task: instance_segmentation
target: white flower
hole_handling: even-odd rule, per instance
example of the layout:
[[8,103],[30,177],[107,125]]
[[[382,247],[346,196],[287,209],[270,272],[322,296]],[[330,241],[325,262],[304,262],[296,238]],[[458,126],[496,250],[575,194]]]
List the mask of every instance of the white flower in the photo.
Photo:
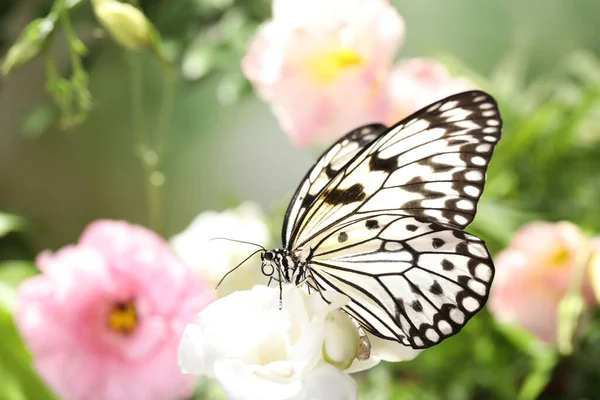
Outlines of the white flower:
[[336,400],[357,399],[357,384],[344,372],[335,366],[349,365],[357,354],[358,331],[338,309],[349,301],[346,296],[333,292],[326,292],[329,305],[316,293],[308,294],[303,290],[287,284],[283,289],[283,309],[279,309],[280,292],[278,287],[255,286],[252,290],[236,292],[213,302],[198,315],[195,322],[186,326],[179,349],[179,364],[182,372],[213,377],[217,379],[229,399],[246,400],[279,400],[283,399],[306,400],[329,399]]
[[[257,204],[251,202],[247,202],[234,209],[230,209],[222,212],[209,211],[199,214],[184,231],[171,238],[171,244],[176,254],[188,264],[199,271],[209,282],[216,285],[223,276],[257,249],[253,246],[221,240],[209,240],[218,237],[222,237],[251,242],[265,246],[269,245],[270,235],[266,222],[266,218]],[[266,283],[266,278],[261,274],[260,261],[257,257],[248,261],[234,273],[230,274],[218,288],[218,296],[224,296],[236,290],[243,290],[252,288],[255,284]]]

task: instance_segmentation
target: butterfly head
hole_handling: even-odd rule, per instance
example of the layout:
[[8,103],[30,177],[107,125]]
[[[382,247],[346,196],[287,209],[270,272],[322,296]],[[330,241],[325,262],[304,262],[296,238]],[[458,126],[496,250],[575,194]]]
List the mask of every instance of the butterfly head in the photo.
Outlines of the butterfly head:
[[264,275],[270,277],[276,274],[276,279],[280,279],[286,283],[293,283],[297,285],[304,279],[304,268],[302,268],[301,263],[288,251],[280,249],[273,249],[261,253],[261,270]]

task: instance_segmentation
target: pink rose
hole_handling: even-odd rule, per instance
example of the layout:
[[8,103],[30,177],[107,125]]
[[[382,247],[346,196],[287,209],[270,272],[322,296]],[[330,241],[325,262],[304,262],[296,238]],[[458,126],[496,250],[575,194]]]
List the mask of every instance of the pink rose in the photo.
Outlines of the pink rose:
[[[552,344],[556,344],[557,318],[557,309],[559,302],[569,289],[576,264],[576,258],[588,250],[588,238],[583,235],[576,226],[566,222],[555,223],[543,222],[534,222],[526,225],[518,231],[507,248],[495,257],[496,273],[495,281],[492,287],[489,304],[490,309],[499,322],[518,325],[530,331],[546,342]],[[584,297],[589,305],[594,300],[589,281],[585,280],[583,291]]]
[[167,244],[157,235],[140,226],[118,221],[102,220],[90,224],[83,233],[78,244],[67,246],[54,253],[46,251],[39,255],[37,264],[42,273],[23,282],[19,290],[18,306],[16,320],[18,327],[33,355],[36,369],[45,381],[63,398],[78,400],[102,399],[107,400],[168,400],[188,396],[192,393],[193,377],[181,375],[177,365],[177,349],[185,325],[215,297],[213,291],[173,254]]
[[348,131],[362,124],[382,121],[385,116],[384,86],[394,54],[403,36],[404,24],[396,10],[385,0],[329,0],[325,2],[316,0],[273,0],[273,18],[262,25],[250,44],[249,51],[242,63],[242,69],[262,97],[270,103],[283,129],[297,146],[306,147],[316,144],[330,143]]
[[436,101],[457,93],[470,90],[475,88],[474,84],[465,78],[453,78],[444,65],[432,60],[420,58],[415,58],[403,62],[397,65],[392,72],[387,86],[388,96],[388,115],[385,120],[387,124],[392,125],[418,110]]

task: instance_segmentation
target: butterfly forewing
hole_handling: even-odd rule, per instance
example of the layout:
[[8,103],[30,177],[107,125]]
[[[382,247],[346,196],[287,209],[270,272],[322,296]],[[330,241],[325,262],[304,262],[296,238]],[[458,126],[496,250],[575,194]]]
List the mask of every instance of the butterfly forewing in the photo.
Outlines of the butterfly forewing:
[[313,200],[296,228],[288,247],[302,246],[320,232],[353,215],[361,215],[377,211],[400,210],[405,214],[426,218],[433,221],[459,228],[467,226],[474,218],[477,202],[482,193],[486,169],[496,143],[500,136],[500,118],[495,101],[487,94],[477,91],[471,91],[452,96],[416,113],[390,129],[370,144],[334,176],[330,179],[317,198]]
[[315,200],[322,190],[339,171],[343,169],[354,156],[359,152],[364,149],[367,144],[377,138],[382,133],[388,129],[384,126],[379,124],[373,124],[360,127],[348,133],[326,151],[324,153],[311,168],[296,191],[288,207],[284,221],[282,235],[284,248],[288,244],[294,228],[297,227],[297,222],[301,220],[305,214],[308,207]]
[[454,334],[485,304],[494,274],[493,262],[482,240],[462,231],[474,218],[478,200],[482,194],[486,170],[494,148],[500,138],[501,122],[497,105],[489,95],[479,91],[471,91],[448,97],[421,110],[387,130],[383,126],[373,125],[369,130],[352,132],[333,145],[311,169],[298,189],[287,211],[283,229],[284,249],[294,254],[304,254],[309,285],[320,291],[337,291],[349,296],[350,302],[345,309],[368,331],[377,336],[417,348],[429,347]]

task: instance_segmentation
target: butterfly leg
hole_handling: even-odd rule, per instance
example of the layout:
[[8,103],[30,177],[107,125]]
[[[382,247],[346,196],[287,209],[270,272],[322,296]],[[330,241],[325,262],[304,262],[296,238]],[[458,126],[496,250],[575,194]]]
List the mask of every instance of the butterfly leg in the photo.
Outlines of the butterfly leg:
[[279,287],[279,292],[280,290],[279,297],[279,310],[282,310],[282,281],[281,272],[279,268],[278,271],[279,279],[278,277]]

